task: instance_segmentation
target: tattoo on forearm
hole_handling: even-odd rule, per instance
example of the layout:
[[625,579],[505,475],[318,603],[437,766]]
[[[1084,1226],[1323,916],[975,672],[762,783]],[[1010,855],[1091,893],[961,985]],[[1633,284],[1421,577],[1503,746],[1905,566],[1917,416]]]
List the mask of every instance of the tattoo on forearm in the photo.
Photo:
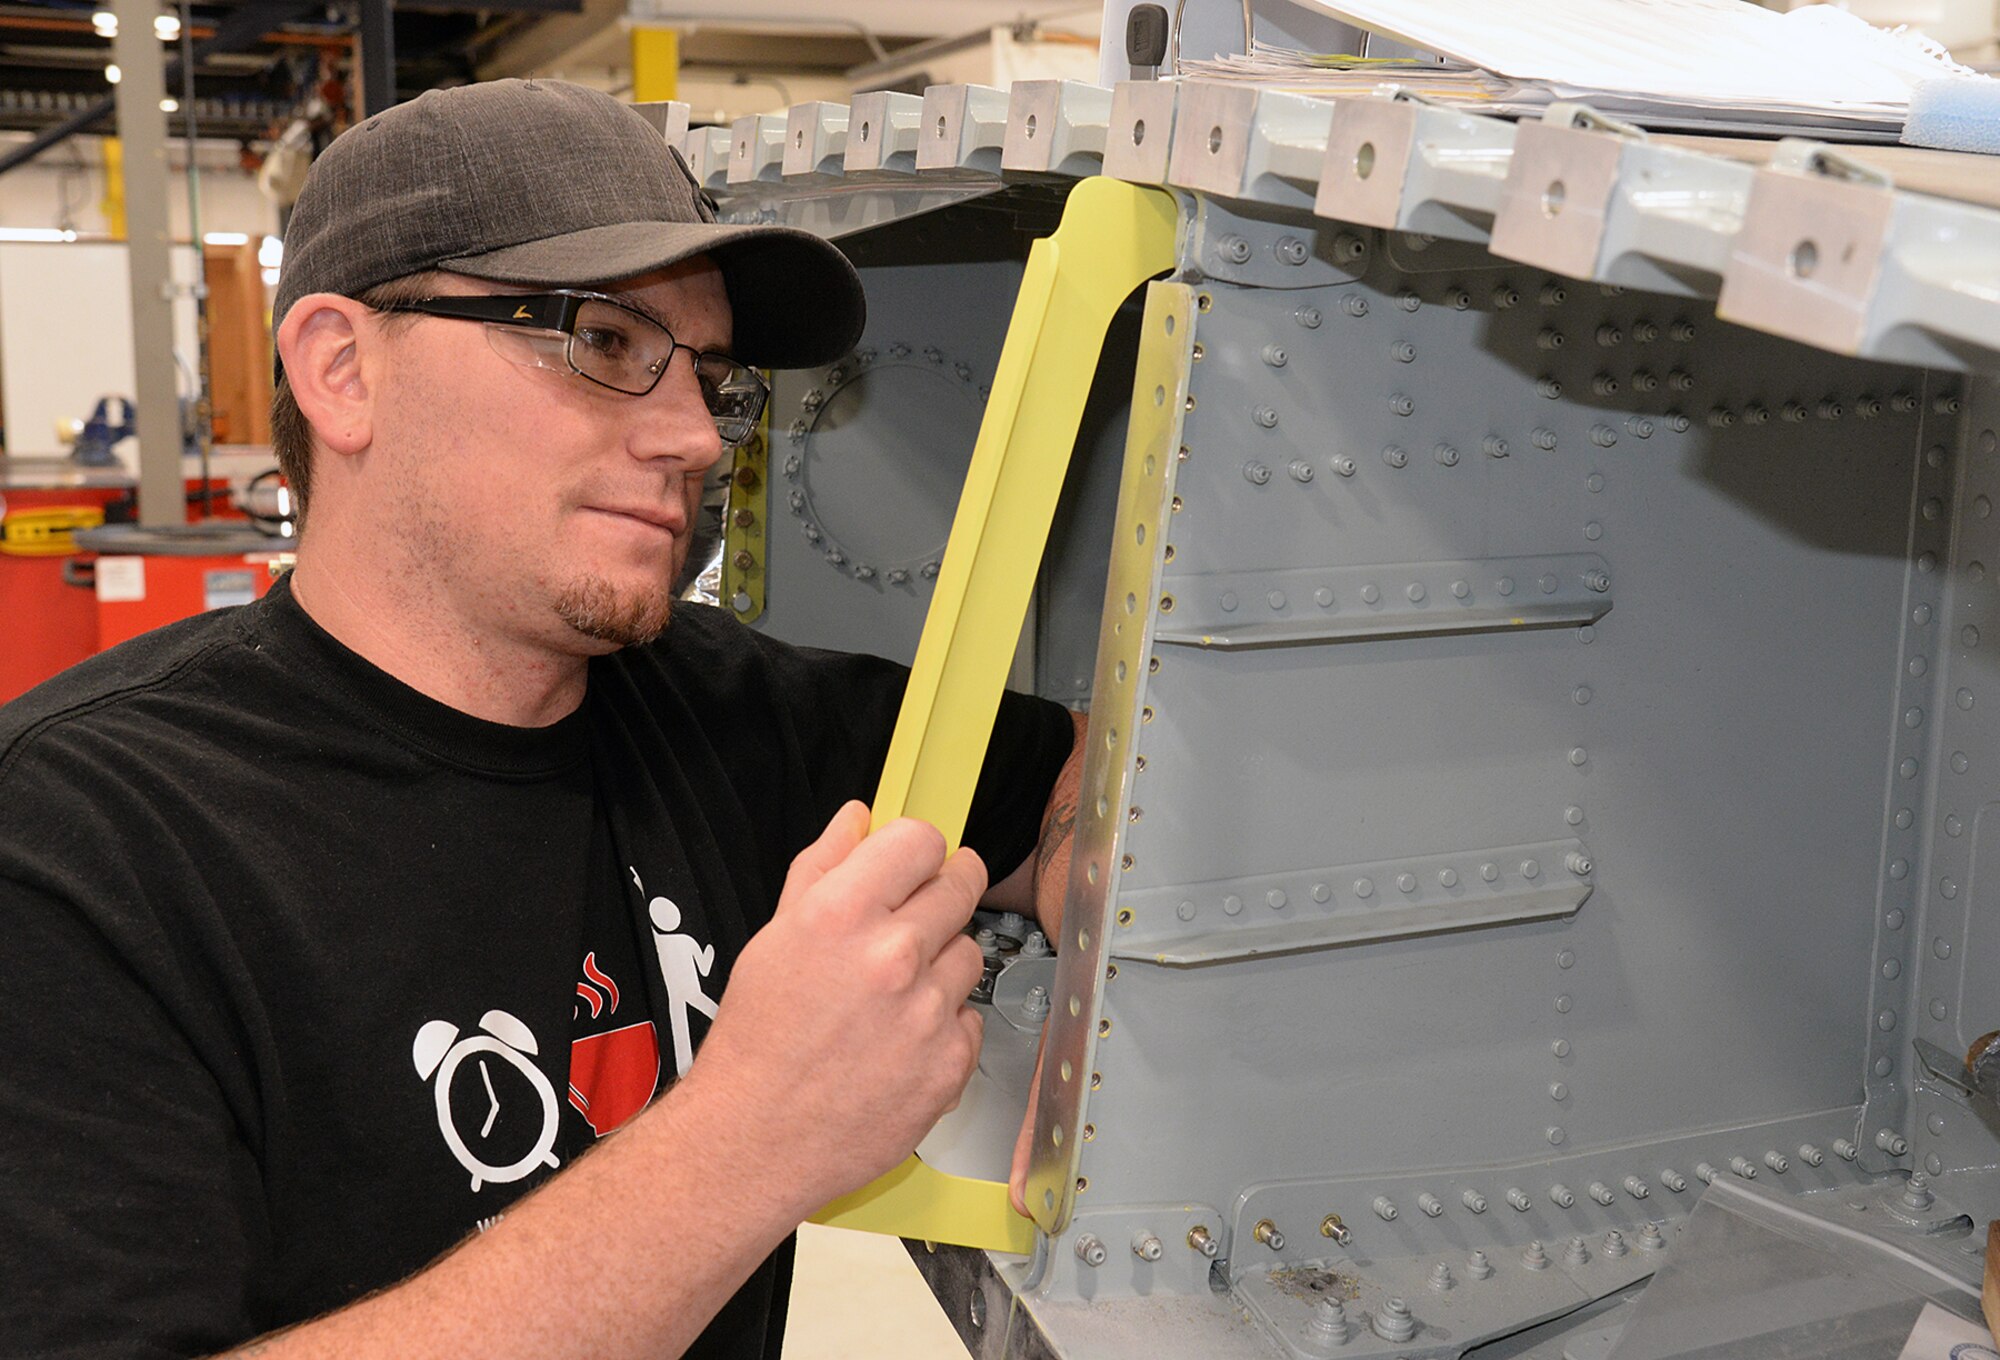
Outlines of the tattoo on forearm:
[[1075,802],[1064,801],[1052,805],[1047,816],[1037,854],[1037,873],[1046,872],[1069,841],[1073,832],[1076,812]]

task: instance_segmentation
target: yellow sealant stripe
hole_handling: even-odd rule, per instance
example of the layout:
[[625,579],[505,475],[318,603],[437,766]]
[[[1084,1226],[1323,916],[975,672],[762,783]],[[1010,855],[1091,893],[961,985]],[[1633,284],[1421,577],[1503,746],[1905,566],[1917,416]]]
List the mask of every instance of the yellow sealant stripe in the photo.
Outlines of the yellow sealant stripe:
[[[1179,213],[1172,196],[1160,190],[1092,177],[1072,189],[1059,230],[1031,250],[874,806],[874,826],[907,814],[931,821],[957,847],[1013,659],[1108,324],[1133,289],[1174,264]],[[1012,1211],[1005,1184],[947,1175],[912,1157],[888,1175],[824,1208],[815,1222],[982,1249],[1026,1253],[1033,1247],[1034,1225]]]

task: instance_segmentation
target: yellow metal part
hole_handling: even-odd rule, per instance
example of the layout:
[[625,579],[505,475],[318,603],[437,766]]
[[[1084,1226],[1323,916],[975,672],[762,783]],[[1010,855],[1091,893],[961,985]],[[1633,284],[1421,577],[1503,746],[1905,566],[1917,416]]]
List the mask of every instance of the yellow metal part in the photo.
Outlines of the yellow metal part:
[[721,601],[741,622],[750,623],[762,615],[765,601],[768,444],[767,424],[748,442],[734,451],[725,516]]
[[110,237],[115,240],[124,240],[127,234],[121,140],[115,137],[103,139],[102,146],[105,192],[100,205]]
[[55,506],[8,513],[0,516],[0,554],[31,557],[68,555],[76,551],[73,534],[78,530],[99,527],[104,523],[104,510],[98,506]]
[[679,32],[671,28],[633,26],[630,36],[633,77],[632,100],[640,103],[670,101],[677,98],[679,62]]
[[[908,815],[932,822],[957,847],[1010,668],[1107,328],[1117,309],[1138,286],[1174,265],[1179,210],[1165,191],[1091,177],[1072,189],[1057,233],[1032,247],[873,808],[874,826]],[[897,1170],[820,1211],[814,1221],[957,1245],[1021,1253],[1033,1247],[1033,1224],[1012,1212],[1005,1184],[944,1175],[913,1156]]]

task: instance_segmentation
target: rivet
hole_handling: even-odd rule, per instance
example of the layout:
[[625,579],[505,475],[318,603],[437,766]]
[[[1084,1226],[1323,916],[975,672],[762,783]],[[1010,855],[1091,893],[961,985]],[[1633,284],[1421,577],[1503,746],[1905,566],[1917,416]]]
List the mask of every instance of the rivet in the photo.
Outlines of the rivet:
[[1270,467],[1255,461],[1245,463],[1242,470],[1244,478],[1255,485],[1263,485],[1269,482],[1271,475]]
[[1312,895],[1314,901],[1323,904],[1329,900],[1331,895],[1330,885],[1322,882],[1313,884]]
[[1196,914],[1196,908],[1193,902],[1185,900],[1178,904],[1176,911],[1177,918],[1184,922],[1193,920]]
[[1418,1203],[1420,1210],[1428,1217],[1440,1217],[1444,1211],[1444,1206],[1436,1197],[1427,1192],[1418,1194]]
[[1373,583],[1365,584],[1360,593],[1365,604],[1373,605],[1379,602],[1380,596],[1379,588]]
[[1268,606],[1274,611],[1283,609],[1287,603],[1287,599],[1284,593],[1278,590],[1273,590],[1267,593],[1266,601]]
[[1280,368],[1285,366],[1288,360],[1287,352],[1282,347],[1275,344],[1265,345],[1261,352],[1261,356],[1266,364],[1275,368]]
[[1406,466],[1408,459],[1408,453],[1398,446],[1390,445],[1384,449],[1383,456],[1384,462],[1391,467],[1400,468]]
[[1884,915],[1884,924],[1890,931],[1897,931],[1901,929],[1905,920],[1905,914],[1901,908],[1892,908]]
[[1846,1139],[1842,1138],[1834,1141],[1832,1145],[1836,1155],[1845,1161],[1855,1161],[1858,1155],[1858,1149],[1855,1144]]
[[1315,603],[1322,607],[1330,607],[1334,601],[1334,593],[1329,587],[1320,587],[1315,589],[1313,596]]
[[1353,889],[1356,897],[1365,900],[1373,895],[1374,887],[1372,880],[1364,877],[1356,880]]
[[1310,256],[1310,248],[1304,240],[1289,235],[1279,237],[1273,246],[1273,253],[1279,261],[1289,266],[1303,265]]
[[1250,244],[1245,238],[1232,233],[1221,236],[1216,242],[1216,254],[1227,262],[1239,264],[1247,262],[1252,252]]
[[1678,343],[1689,343],[1695,338],[1696,330],[1692,323],[1685,320],[1677,320],[1671,325],[1670,332],[1671,338]]
[[1490,296],[1492,304],[1496,310],[1507,310],[1519,303],[1519,293],[1510,286],[1502,285],[1493,290]]
[[1670,389],[1679,392],[1687,392],[1692,390],[1696,384],[1693,375],[1684,370],[1676,369],[1670,371],[1667,381]]
[[1956,699],[1958,707],[1962,710],[1970,710],[1974,705],[1975,700],[1973,693],[1968,689],[1962,688],[1957,692]]
[[1774,1149],[1767,1151],[1763,1158],[1764,1164],[1777,1174],[1784,1174],[1789,1170],[1790,1162],[1783,1154]]
[[1418,295],[1413,291],[1406,289],[1398,293],[1396,300],[1399,307],[1406,312],[1415,312],[1421,307],[1421,301]]
[[1538,579],[1538,586],[1544,594],[1553,594],[1557,587],[1557,579],[1551,574],[1546,574]]
[[1707,418],[1710,426],[1716,428],[1728,428],[1736,424],[1737,416],[1731,409],[1725,406],[1719,405],[1711,409]]
[[1570,806],[1565,809],[1564,820],[1570,826],[1580,825],[1584,817],[1583,809],[1576,806]]
[[1462,600],[1468,597],[1470,588],[1468,583],[1462,580],[1451,583],[1450,590],[1454,597]]
[[1677,433],[1684,433],[1689,430],[1691,423],[1688,417],[1677,411],[1668,411],[1665,417],[1670,428]]
[[1895,1157],[1900,1157],[1906,1154],[1908,1149],[1907,1141],[1891,1129],[1885,1127],[1878,1131],[1875,1140],[1877,1147]]
[[1581,747],[1571,749],[1568,758],[1570,764],[1575,767],[1582,767],[1587,761],[1587,751]]
[[1342,477],[1352,477],[1356,472],[1358,466],[1352,457],[1345,455],[1336,455],[1330,461],[1330,467],[1338,475]]
[[1600,447],[1613,447],[1617,442],[1617,433],[1607,425],[1600,423],[1591,427],[1590,436],[1592,443]]
[[1459,460],[1458,451],[1448,443],[1439,443],[1434,450],[1434,458],[1440,464],[1446,466],[1455,466]]
[[1556,997],[1555,1002],[1555,1008],[1558,1013],[1567,1014],[1573,1007],[1573,999],[1566,994]]
[[1510,1206],[1519,1211],[1525,1212],[1532,1207],[1532,1201],[1526,1193],[1518,1188],[1510,1188],[1505,1192],[1505,1197]]
[[1798,1154],[1801,1160],[1807,1164],[1815,1167],[1823,1165],[1825,1159],[1824,1151],[1809,1142],[1799,1145]]
[[1838,420],[1843,413],[1843,408],[1840,402],[1831,396],[1822,400],[1817,404],[1816,413],[1821,420]]
[[1546,306],[1559,306],[1567,299],[1566,289],[1559,283],[1551,281],[1544,285],[1540,291],[1539,298],[1542,304]]
[[1532,432],[1531,441],[1535,447],[1545,451],[1553,451],[1557,446],[1557,437],[1554,431],[1543,427],[1538,427]]
[[1496,590],[1503,596],[1511,596],[1515,588],[1515,583],[1511,577],[1502,577],[1496,583]]
[[1294,318],[1299,326],[1306,329],[1317,329],[1322,323],[1322,317],[1318,308],[1306,306],[1295,309]]
[[1650,438],[1655,431],[1652,422],[1642,417],[1633,416],[1627,419],[1625,423],[1626,430],[1637,438],[1644,440]]
[[1472,300],[1468,292],[1461,288],[1451,290],[1446,296],[1446,301],[1453,309],[1462,311],[1470,308]]
[[1915,778],[1920,769],[1920,763],[1915,757],[1907,757],[1899,763],[1898,770],[1900,776],[1905,779]]
[[1475,1190],[1468,1189],[1461,1195],[1461,1201],[1468,1210],[1475,1214],[1481,1214],[1485,1212],[1488,1206],[1484,1196]]
[[1660,383],[1658,378],[1652,371],[1645,369],[1634,370],[1631,380],[1631,385],[1634,391],[1648,393],[1658,390]]
[[1438,873],[1438,880],[1441,885],[1447,888],[1455,887],[1458,883],[1459,879],[1455,870],[1446,867]]
[[1601,396],[1612,396],[1618,394],[1621,385],[1616,377],[1608,373],[1600,372],[1593,377],[1592,388],[1594,393]]
[[1740,1156],[1730,1158],[1729,1167],[1732,1172],[1743,1179],[1754,1179],[1758,1173],[1756,1167],[1746,1159]]
[[[1396,1205],[1386,1196],[1377,1196],[1373,1203],[1374,1212],[1385,1221],[1395,1221],[1398,1216]],[[1331,1236],[1331,1233],[1326,1233],[1323,1225],[1323,1235]]]
[[1950,761],[1951,767],[1955,773],[1962,774],[1966,773],[1969,767],[1969,759],[1964,751],[1953,752]]
[[1934,939],[1932,949],[1934,956],[1941,961],[1950,959],[1952,951],[1951,942],[1941,936]]
[[1498,459],[1505,458],[1509,455],[1509,448],[1507,442],[1499,436],[1490,434],[1482,440],[1482,451],[1490,457]]
[[1416,351],[1414,345],[1406,341],[1400,341],[1391,346],[1391,355],[1399,362],[1408,363],[1413,362],[1416,356]]
[[1933,1136],[1942,1136],[1946,1129],[1946,1122],[1941,1115],[1933,1113],[1927,1118],[1926,1127]]
[[1568,969],[1574,966],[1576,958],[1574,951],[1566,948],[1560,951],[1556,957],[1557,966],[1562,969]]
[[1239,606],[1239,597],[1232,591],[1223,591],[1219,598],[1219,604],[1223,612],[1234,612]]
[[1583,535],[1590,541],[1598,541],[1602,536],[1603,531],[1601,524],[1593,521],[1586,524]]
[[1953,900],[1957,897],[1959,890],[1959,885],[1952,879],[1948,877],[1940,880],[1939,889],[1941,896],[1948,900]]
[[1538,861],[1531,858],[1521,861],[1519,868],[1522,877],[1531,881],[1539,876],[1540,868]]
[[1267,906],[1274,910],[1282,910],[1288,903],[1288,898],[1286,893],[1279,889],[1272,889],[1266,893]]
[[1223,900],[1223,909],[1226,914],[1232,916],[1240,914],[1243,908],[1242,898],[1234,894],[1229,894]]
[[1293,479],[1302,484],[1311,482],[1314,476],[1314,470],[1312,465],[1304,460],[1295,460],[1288,465],[1288,470]]
[[1876,1024],[1878,1029],[1884,1032],[1891,1032],[1896,1026],[1898,1017],[1893,1009],[1885,1008],[1876,1016]]
[[1366,315],[1369,309],[1369,305],[1366,299],[1358,295],[1351,295],[1343,299],[1343,308],[1350,316],[1361,317]]
[[1536,388],[1538,395],[1544,398],[1553,400],[1561,398],[1562,393],[1562,385],[1559,380],[1551,376],[1543,376],[1537,380]]
[[1551,1098],[1559,1102],[1565,1100],[1569,1093],[1566,1084],[1559,1082],[1554,1082],[1549,1085],[1548,1090]]
[[1536,1239],[1523,1249],[1521,1256],[1522,1266],[1531,1271],[1542,1271],[1548,1269],[1551,1263],[1542,1243]]
[[1413,603],[1421,603],[1426,597],[1426,591],[1421,583],[1413,583],[1406,588],[1406,597]]
[[1942,1021],[1946,1019],[1948,1012],[1948,1007],[1942,999],[1933,999],[1929,1006],[1929,1012],[1932,1018],[1937,1021]]
[[1559,350],[1565,344],[1565,338],[1561,332],[1551,327],[1542,329],[1537,336],[1537,344],[1539,348],[1549,351]]
[[1390,407],[1396,415],[1407,417],[1414,413],[1414,402],[1408,395],[1399,393],[1392,395],[1389,402]]
[[1489,883],[1496,881],[1498,877],[1498,867],[1490,862],[1480,865],[1480,873],[1483,880]]
[[1587,1264],[1591,1257],[1584,1240],[1581,1236],[1571,1238],[1564,1252],[1565,1264],[1575,1267]]
[[1551,1145],[1559,1146],[1565,1141],[1566,1135],[1564,1129],[1560,1126],[1550,1126],[1546,1131],[1546,1139]]
[[1961,629],[1960,640],[1965,647],[1970,648],[1978,646],[1980,639],[1980,634],[1977,626],[1968,625]]

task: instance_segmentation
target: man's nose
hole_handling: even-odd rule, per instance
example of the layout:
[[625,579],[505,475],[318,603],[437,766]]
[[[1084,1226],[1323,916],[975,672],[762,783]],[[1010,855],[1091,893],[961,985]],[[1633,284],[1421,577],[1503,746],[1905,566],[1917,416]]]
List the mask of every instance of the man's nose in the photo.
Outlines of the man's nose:
[[632,440],[635,456],[651,459],[674,459],[689,473],[699,476],[719,461],[726,449],[691,362],[680,362],[677,354],[653,391],[638,400],[644,413],[636,425]]

